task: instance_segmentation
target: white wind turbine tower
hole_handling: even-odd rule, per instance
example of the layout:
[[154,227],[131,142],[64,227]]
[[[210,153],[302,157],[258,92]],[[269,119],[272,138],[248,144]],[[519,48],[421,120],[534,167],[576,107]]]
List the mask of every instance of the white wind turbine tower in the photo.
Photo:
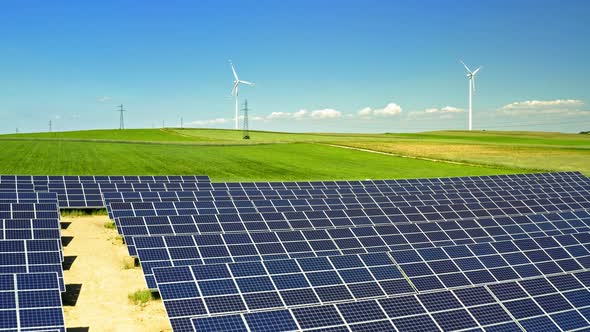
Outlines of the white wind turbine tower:
[[234,86],[231,92],[231,96],[235,96],[235,129],[239,129],[239,107],[238,103],[239,103],[238,99],[239,91],[239,84],[242,83],[247,85],[254,86],[255,84],[251,82],[245,81],[239,79],[232,62],[229,60],[235,80],[234,81]]
[[468,127],[470,132],[472,129],[472,104],[473,94],[475,91],[475,76],[479,71],[482,67],[481,66],[476,69],[476,70],[472,72],[466,64],[462,61],[460,61],[463,65],[467,71],[467,76],[469,80],[469,114],[468,112],[469,122]]

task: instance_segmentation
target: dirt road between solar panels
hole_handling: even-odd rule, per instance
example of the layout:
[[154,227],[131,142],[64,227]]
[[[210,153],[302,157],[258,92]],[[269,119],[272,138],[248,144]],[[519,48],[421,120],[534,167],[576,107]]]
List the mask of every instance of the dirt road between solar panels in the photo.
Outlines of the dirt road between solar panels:
[[153,300],[142,306],[131,303],[127,295],[139,289],[146,289],[144,277],[140,268],[134,268],[130,263],[130,258],[125,247],[117,236],[117,231],[103,227],[109,220],[107,216],[90,216],[88,217],[63,217],[62,222],[72,222],[66,229],[62,229],[62,236],[73,236],[72,240],[64,249],[64,256],[77,256],[70,269],[64,272],[65,284],[83,284],[76,305],[64,307],[66,324],[67,328],[82,327],[90,327],[89,331],[172,331],[162,301],[158,300]]

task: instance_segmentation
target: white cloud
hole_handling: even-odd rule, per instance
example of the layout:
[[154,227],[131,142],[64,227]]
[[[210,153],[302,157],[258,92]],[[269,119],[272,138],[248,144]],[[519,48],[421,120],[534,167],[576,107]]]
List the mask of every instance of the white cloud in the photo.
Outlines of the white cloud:
[[304,109],[294,112],[273,112],[266,116],[261,118],[265,120],[277,120],[292,119],[296,120],[311,119],[333,119],[341,117],[342,113],[336,110],[332,109],[323,109],[310,111]]
[[343,115],[342,114],[341,112],[333,109],[323,109],[319,110],[315,110],[310,112],[310,115],[312,119],[334,119],[339,118]]
[[208,126],[220,124],[224,124],[230,121],[230,119],[220,118],[215,118],[217,119],[205,120],[198,120],[190,122],[189,125],[194,126]]
[[539,115],[586,115],[590,114],[590,111],[580,109],[585,105],[583,101],[574,99],[559,99],[557,100],[533,100],[514,102],[503,106],[497,110],[499,113],[507,115],[516,116]]
[[372,113],[372,109],[370,107],[366,107],[358,111],[358,115],[362,117],[370,116]]
[[293,115],[292,113],[286,112],[271,112],[266,118],[270,120],[277,119],[287,119],[292,117]]
[[466,110],[455,107],[451,106],[446,106],[441,109],[442,114],[443,113],[461,113],[465,111]]
[[579,107],[584,105],[584,101],[573,99],[560,99],[556,100],[531,100],[511,103],[504,106],[500,109],[506,110],[517,109],[528,109],[551,108],[564,108]]
[[298,111],[293,113],[293,118],[298,119],[303,119],[306,115],[308,112],[305,110],[300,110]]
[[377,109],[373,109],[369,107],[366,107],[357,112],[360,117],[369,118],[373,116],[381,117],[394,116],[399,114],[402,112],[402,108],[398,104],[391,102],[384,107]]
[[435,117],[433,116],[439,117],[443,119],[448,119],[453,117],[453,114],[465,112],[465,110],[463,109],[452,106],[447,106],[440,108],[428,108],[421,111],[416,111],[408,113],[410,117]]
[[104,103],[112,100],[113,99],[109,96],[103,96],[97,99],[97,101],[101,103]]

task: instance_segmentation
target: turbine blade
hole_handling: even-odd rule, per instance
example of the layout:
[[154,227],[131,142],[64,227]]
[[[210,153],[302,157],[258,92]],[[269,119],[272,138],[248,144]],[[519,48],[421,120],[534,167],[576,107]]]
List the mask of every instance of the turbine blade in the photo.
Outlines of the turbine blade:
[[472,79],[473,92],[475,93],[476,89],[475,84],[475,76],[473,76]]
[[460,61],[468,72],[471,73],[472,73],[468,66],[461,60]]
[[249,85],[254,86],[255,84],[251,82],[245,81],[240,80],[239,83],[243,83]]
[[472,74],[472,75],[476,75],[478,72],[482,67],[483,66],[478,67]]
[[239,80],[236,72],[232,62],[230,60],[230,65],[234,76],[236,81],[238,81]]

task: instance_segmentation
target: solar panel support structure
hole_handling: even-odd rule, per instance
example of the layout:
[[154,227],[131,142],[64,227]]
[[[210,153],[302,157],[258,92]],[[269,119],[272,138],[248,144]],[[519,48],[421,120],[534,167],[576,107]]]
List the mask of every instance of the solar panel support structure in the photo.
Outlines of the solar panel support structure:
[[248,113],[249,111],[247,98],[244,103],[244,107],[242,110],[244,113],[243,132],[243,139],[250,139],[249,129],[248,122]]
[[120,113],[120,128],[118,129],[122,130],[125,129],[124,122],[124,115],[123,115],[125,111],[122,104],[120,106],[119,104],[119,109],[116,111]]

